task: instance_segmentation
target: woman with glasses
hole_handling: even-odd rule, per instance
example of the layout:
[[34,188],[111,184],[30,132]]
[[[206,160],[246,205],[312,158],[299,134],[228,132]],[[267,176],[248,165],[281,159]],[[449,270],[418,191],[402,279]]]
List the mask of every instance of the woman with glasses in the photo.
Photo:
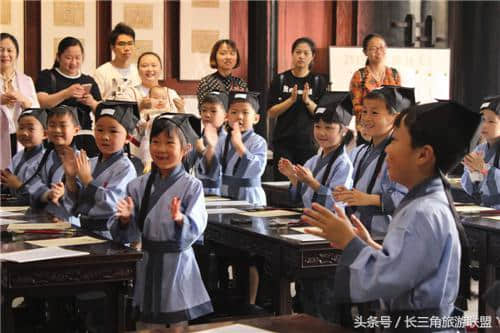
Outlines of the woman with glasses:
[[124,23],[118,23],[111,33],[109,43],[114,56],[113,60],[105,63],[96,69],[94,77],[99,86],[103,99],[110,99],[135,101],[136,97],[132,88],[141,84],[137,68],[132,62],[133,55],[135,50],[135,33],[133,29]]
[[396,69],[386,66],[386,52],[387,46],[384,39],[381,35],[373,33],[366,36],[362,41],[363,52],[367,57],[365,67],[361,68],[354,73],[350,83],[350,88],[353,98],[353,104],[356,115],[357,122],[359,123],[359,118],[363,104],[363,98],[371,91],[384,85],[390,85],[401,86],[401,77]]

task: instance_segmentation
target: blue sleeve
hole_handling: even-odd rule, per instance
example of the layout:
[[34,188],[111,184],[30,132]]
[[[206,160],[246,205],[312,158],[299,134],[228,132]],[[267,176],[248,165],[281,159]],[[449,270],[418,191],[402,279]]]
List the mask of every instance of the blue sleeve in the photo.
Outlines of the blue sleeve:
[[246,151],[242,157],[237,171],[234,176],[236,177],[245,178],[260,177],[263,173],[266,166],[267,160],[267,143],[262,137],[258,136],[256,140],[252,140],[246,147]]
[[134,204],[134,211],[132,215],[128,224],[124,225],[120,222],[119,218],[114,215],[108,220],[107,227],[110,232],[113,239],[114,240],[124,244],[126,244],[140,240],[140,236],[141,234],[137,224],[136,220],[139,214],[142,195],[140,188],[141,181],[132,182],[127,185],[127,196],[131,197]]
[[383,178],[381,184],[381,188],[382,190],[380,194],[381,210],[385,215],[391,215],[404,197],[408,191],[406,187],[394,181],[390,180],[386,167],[384,167],[384,171]]

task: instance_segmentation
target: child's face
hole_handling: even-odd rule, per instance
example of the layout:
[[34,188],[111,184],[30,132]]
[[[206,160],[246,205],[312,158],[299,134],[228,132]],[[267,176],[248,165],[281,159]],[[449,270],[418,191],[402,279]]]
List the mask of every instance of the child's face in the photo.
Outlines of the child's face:
[[35,117],[31,116],[24,116],[19,119],[18,124],[18,129],[16,133],[17,139],[25,148],[25,149],[29,150],[42,143],[46,136],[45,131],[41,123]]
[[414,149],[411,145],[411,137],[408,129],[402,120],[400,127],[395,129],[392,135],[393,140],[391,142],[386,148],[385,150],[387,154],[386,160],[388,173],[391,180],[406,186],[413,184],[413,178],[417,173],[417,169],[420,164],[417,160],[419,155],[418,153],[419,148]]
[[224,108],[221,104],[217,103],[203,103],[201,106],[201,115],[202,121],[204,125],[210,123],[217,128],[220,128],[224,122],[226,115]]
[[482,112],[481,134],[487,141],[492,141],[500,137],[500,121],[499,117],[492,111],[487,109]]
[[99,150],[102,154],[104,158],[107,158],[112,155],[112,154],[121,150],[126,142],[127,132],[123,126],[115,119],[109,116],[103,116],[98,119],[96,123],[95,130],[95,138],[97,146]]
[[155,109],[163,109],[166,107],[168,99],[168,94],[166,90],[167,89],[159,88],[153,88],[150,92],[150,96],[152,108]]
[[183,158],[189,149],[189,145],[183,148],[181,145],[180,139],[175,131],[168,133],[166,131],[162,131],[160,134],[152,138],[150,145],[150,152],[152,159],[158,168],[164,170],[168,170],[174,168],[181,163]]
[[393,126],[394,121],[396,116],[389,113],[385,101],[378,99],[364,99],[363,102],[362,121],[365,132],[366,135],[370,137],[379,137],[385,135],[390,131]]
[[325,151],[329,151],[340,144],[343,138],[343,131],[340,124],[336,123],[327,123],[322,120],[314,124],[313,132],[314,138],[320,147]]
[[240,129],[243,132],[247,131],[253,128],[253,125],[258,123],[260,116],[257,114],[249,103],[241,101],[242,102],[236,102],[230,105],[229,110],[227,116],[228,123],[231,125],[236,122],[239,123]]
[[72,143],[73,138],[79,131],[80,127],[75,125],[72,118],[69,114],[65,114],[61,115],[54,115],[48,118],[47,132],[48,138],[50,142],[57,146],[68,146]]

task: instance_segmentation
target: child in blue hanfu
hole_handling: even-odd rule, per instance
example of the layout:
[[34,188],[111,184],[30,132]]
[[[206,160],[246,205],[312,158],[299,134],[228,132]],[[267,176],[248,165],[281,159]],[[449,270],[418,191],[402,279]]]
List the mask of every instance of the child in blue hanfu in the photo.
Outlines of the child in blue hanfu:
[[478,204],[498,209],[500,209],[500,193],[499,195],[500,173],[499,163],[500,155],[500,96],[496,96],[487,99],[483,102],[480,109],[482,114],[481,135],[486,142],[477,146],[474,151],[466,155],[463,162],[465,167],[461,180],[462,187],[474,200]]
[[[387,147],[387,166],[390,178],[407,187],[409,191],[394,212],[387,234],[381,245],[373,240],[361,221],[352,215],[350,220],[338,206],[333,212],[314,202],[311,209],[305,209],[302,220],[322,230],[308,229],[309,233],[324,237],[343,252],[336,270],[334,299],[339,302],[365,302],[380,299],[384,315],[389,315],[392,322],[390,332],[415,329],[407,318],[418,317],[428,321],[417,332],[456,332],[457,328],[449,324],[455,322],[446,319],[459,313],[455,307],[457,296],[468,298],[470,289],[469,255],[466,236],[454,207],[449,184],[444,176],[459,163],[467,152],[480,122],[481,116],[454,102],[442,101],[433,103],[415,106],[405,110],[396,118],[392,142]],[[442,327],[435,326],[438,320]]]
[[[182,164],[182,160],[192,147],[192,143],[199,139],[201,125],[199,119],[190,115],[179,115],[166,114],[158,116],[153,122],[150,139],[150,151],[153,163],[151,171],[129,183],[127,190],[128,196],[118,203],[116,216],[110,221],[110,228],[113,238],[126,243],[140,241],[144,258],[138,263],[136,277],[134,295],[134,305],[138,307],[140,315],[140,326],[168,325],[181,333],[188,321],[209,313],[213,311],[210,299],[203,283],[192,247],[203,233],[207,224],[207,214],[204,201],[203,187],[200,181],[187,173]],[[198,122],[197,126],[190,125]]]

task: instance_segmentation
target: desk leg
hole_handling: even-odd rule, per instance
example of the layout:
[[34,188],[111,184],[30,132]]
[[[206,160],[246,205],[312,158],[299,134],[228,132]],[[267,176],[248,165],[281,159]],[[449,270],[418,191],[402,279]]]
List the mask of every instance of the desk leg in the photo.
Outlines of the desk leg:
[[120,333],[125,331],[125,306],[123,294],[123,287],[122,282],[118,283],[115,283],[108,289],[107,296],[110,320],[108,321],[107,330],[110,332],[116,332]]
[[[483,296],[488,288],[492,286],[496,279],[496,268],[494,265],[485,263],[484,266],[485,268],[481,270],[480,274],[479,287],[479,298],[478,302],[479,308],[479,312],[478,316],[490,316],[492,319],[492,325],[496,318],[496,312],[486,305]],[[489,333],[498,332],[498,328],[489,328],[487,329],[479,329],[479,332],[485,332]]]
[[280,278],[279,281],[279,288],[276,289],[279,291],[279,308],[277,314],[279,315],[283,315],[292,314],[292,300],[290,292],[290,287],[291,281],[288,281],[290,280],[284,278]]

